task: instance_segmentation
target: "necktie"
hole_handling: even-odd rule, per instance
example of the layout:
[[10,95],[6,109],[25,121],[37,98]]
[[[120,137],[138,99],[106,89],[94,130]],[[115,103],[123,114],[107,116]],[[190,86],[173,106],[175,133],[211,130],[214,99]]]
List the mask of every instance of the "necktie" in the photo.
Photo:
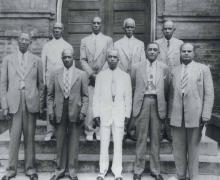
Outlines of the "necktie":
[[70,87],[69,82],[69,73],[67,70],[65,76],[64,89],[64,97],[67,98],[69,97],[69,85]]
[[188,73],[186,69],[186,67],[185,65],[183,75],[181,81],[181,88],[183,91],[186,87],[188,82]]
[[170,42],[171,41],[167,40],[167,45],[168,49],[170,46]]
[[22,56],[20,64],[22,76],[24,76],[25,72],[25,61],[24,54],[22,54]]
[[112,77],[111,88],[112,98],[113,102],[114,102],[116,94],[116,84],[114,76],[114,72],[112,70]]

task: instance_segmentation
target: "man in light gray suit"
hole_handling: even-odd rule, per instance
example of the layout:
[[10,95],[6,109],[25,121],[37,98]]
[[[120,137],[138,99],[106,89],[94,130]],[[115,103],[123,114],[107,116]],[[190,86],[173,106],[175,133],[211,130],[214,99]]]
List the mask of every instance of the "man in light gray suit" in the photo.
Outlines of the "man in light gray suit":
[[201,135],[202,127],[210,120],[213,104],[214,98],[214,94],[213,83],[211,73],[209,67],[200,63],[194,62],[194,49],[193,45],[189,43],[186,43],[181,46],[180,51],[180,56],[182,64],[173,69],[171,75],[171,83],[169,103],[169,115],[171,128],[171,132],[173,137],[173,151],[175,163],[177,171],[177,176],[179,180],[186,180],[187,169],[189,170],[189,174],[190,180],[198,180],[199,154],[199,144],[201,139]]
[[137,63],[142,62],[140,61],[145,61],[144,43],[136,38],[134,36],[135,27],[135,23],[134,19],[130,18],[128,18],[124,20],[123,27],[125,34],[125,36],[114,43],[114,46],[118,49],[119,53],[120,62],[119,63],[119,67],[124,71],[130,74],[131,74],[133,66]]
[[168,83],[169,73],[167,65],[157,60],[157,57],[159,53],[159,45],[154,42],[148,44],[146,51],[147,60],[140,63],[135,66],[132,72],[132,85],[134,90],[133,103],[133,109],[132,114],[134,118],[134,123],[136,127],[137,140],[136,147],[136,157],[134,171],[134,175],[133,180],[141,180],[141,176],[145,168],[145,162],[147,142],[148,130],[150,131],[150,164],[151,176],[155,178],[155,180],[164,180],[160,173],[160,162],[159,158],[160,142],[160,135],[161,125],[165,118],[167,114],[167,97]]
[[80,53],[80,59],[82,67],[83,70],[86,71],[89,78],[89,106],[86,119],[85,126],[85,130],[86,138],[88,141],[92,141],[94,133],[96,134],[96,140],[100,140],[99,130],[98,126],[95,130],[93,127],[93,121],[92,102],[93,98],[94,90],[96,75],[102,70],[107,68],[108,67],[106,62],[107,56],[107,49],[113,47],[113,42],[112,38],[101,33],[101,29],[102,21],[100,17],[94,17],[92,21],[92,34],[87,36],[81,40]]
[[18,48],[16,52],[5,57],[3,60],[1,72],[1,102],[4,116],[11,119],[10,133],[9,154],[9,162],[6,175],[1,180],[6,180],[10,179],[16,175],[17,171],[17,165],[19,148],[22,131],[24,138],[25,164],[25,172],[27,176],[29,176],[30,180],[37,180],[38,178],[34,164],[35,162],[35,154],[34,139],[36,124],[36,120],[38,113],[43,113],[43,79],[42,64],[39,57],[32,54],[28,49],[31,42],[30,34],[26,33],[21,33],[18,39]]
[[64,66],[60,68],[52,73],[48,89],[48,109],[49,119],[52,124],[56,125],[57,149],[57,167],[54,174],[50,180],[57,180],[61,178],[65,175],[65,171],[69,171],[69,178],[72,180],[77,180],[77,168],[78,152],[79,140],[81,125],[84,122],[88,106],[88,86],[87,77],[86,73],[76,68],[75,66],[73,54],[74,53],[72,48],[68,49],[64,49],[62,53],[62,59]]
[[[158,57],[158,60],[168,65],[169,69],[171,70],[175,67],[179,65],[180,65],[180,47],[183,43],[183,41],[173,37],[173,33],[175,32],[176,28],[174,22],[170,20],[168,20],[163,23],[162,33],[163,32],[164,37],[155,41],[156,42],[159,44],[160,49],[160,53]],[[166,120],[164,125],[163,123],[163,125],[161,134],[162,138],[169,139],[167,140],[172,141],[171,132],[169,124],[170,123]]]

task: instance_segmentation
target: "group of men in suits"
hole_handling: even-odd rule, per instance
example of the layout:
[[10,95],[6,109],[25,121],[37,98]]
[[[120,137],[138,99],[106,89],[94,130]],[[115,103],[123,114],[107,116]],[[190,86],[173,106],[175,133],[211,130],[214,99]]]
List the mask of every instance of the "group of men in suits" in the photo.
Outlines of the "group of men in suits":
[[83,71],[75,67],[74,48],[61,38],[64,28],[62,23],[55,23],[53,27],[53,39],[43,47],[42,56],[42,61],[28,50],[31,40],[29,33],[21,33],[18,39],[18,48],[16,52],[3,58],[1,74],[1,100],[4,116],[11,121],[10,132],[9,163],[6,174],[1,180],[8,180],[15,176],[17,172],[18,151],[22,132],[24,136],[25,158],[25,168],[26,174],[32,180],[38,179],[34,164],[35,156],[34,139],[37,116],[43,114],[44,94],[43,83],[47,88],[47,116],[48,126],[45,140],[50,140],[56,133],[57,143],[57,167],[51,180],[58,180],[67,174],[71,180],[77,180],[77,160],[80,130],[85,121],[85,132],[87,141],[92,141],[95,133],[96,140],[100,140],[100,159],[99,163],[100,169],[96,180],[104,180],[109,166],[109,156],[108,152],[111,133],[113,137],[114,147],[113,163],[111,168],[116,180],[122,180],[122,143],[125,133],[135,129],[137,139],[136,148],[136,157],[134,167],[134,180],[140,180],[145,167],[145,158],[148,134],[150,135],[150,166],[151,176],[158,180],[163,180],[160,171],[160,161],[159,157],[160,151],[161,129],[163,129],[164,137],[172,141],[174,157],[177,171],[178,180],[185,180],[188,167],[190,180],[198,180],[198,151],[201,138],[201,130],[205,123],[210,119],[214,97],[212,77],[208,66],[195,62],[193,45],[174,38],[175,27],[173,21],[165,21],[162,30],[165,37],[150,43],[144,49],[144,43],[134,37],[135,21],[131,18],[125,19],[123,25],[125,36],[114,43],[111,37],[101,34],[102,19],[96,16],[92,21],[92,34],[81,40],[80,55],[80,60]]

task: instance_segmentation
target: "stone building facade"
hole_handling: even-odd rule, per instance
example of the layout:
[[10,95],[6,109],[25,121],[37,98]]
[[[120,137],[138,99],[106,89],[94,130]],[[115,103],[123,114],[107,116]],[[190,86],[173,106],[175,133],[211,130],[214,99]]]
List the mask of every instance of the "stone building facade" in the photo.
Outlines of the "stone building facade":
[[47,40],[51,31],[53,22],[57,20],[63,22],[65,26],[64,38],[73,45],[77,53],[77,57],[79,57],[79,46],[81,38],[90,33],[90,24],[91,18],[97,15],[101,16],[104,21],[103,32],[111,36],[116,40],[120,38],[123,32],[122,27],[122,22],[125,17],[133,17],[136,21],[136,36],[146,43],[162,36],[161,30],[163,21],[167,19],[171,19],[175,22],[177,29],[174,36],[184,41],[191,42],[196,46],[197,61],[210,65],[213,76],[215,89],[215,102],[214,111],[220,112],[220,93],[218,93],[220,89],[220,0],[0,0],[0,60],[14,49],[15,45],[15,39],[19,32],[23,30],[29,30],[32,34],[34,38],[31,48],[33,52],[40,56],[41,50],[44,44]]

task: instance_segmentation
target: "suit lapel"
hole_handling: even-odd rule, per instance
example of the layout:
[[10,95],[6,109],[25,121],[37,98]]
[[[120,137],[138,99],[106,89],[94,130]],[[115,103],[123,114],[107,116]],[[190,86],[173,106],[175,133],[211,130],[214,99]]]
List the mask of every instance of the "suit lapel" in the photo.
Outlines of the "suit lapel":
[[95,50],[95,45],[94,47],[95,44],[94,39],[92,35],[91,34],[88,38],[88,43],[86,43],[86,46],[91,54],[92,54],[96,53],[94,52]]
[[121,48],[123,52],[127,58],[128,59],[130,60],[129,54],[129,50],[127,42],[125,36],[122,40]]
[[63,71],[64,71],[62,67],[57,74],[58,82],[64,94],[64,88],[63,75]]
[[29,73],[31,71],[32,67],[36,66],[36,62],[34,61],[34,57],[32,57],[32,56],[29,52],[28,54],[28,58],[26,64],[26,69],[24,77],[26,77]]
[[145,83],[145,86],[147,86],[147,68],[146,70],[147,66],[147,63],[145,62],[141,64],[140,72]]
[[73,69],[71,81],[70,88],[70,90],[78,78],[79,77],[79,73],[77,73],[77,69],[74,67]]
[[159,82],[162,77],[163,73],[162,74],[162,69],[159,62],[157,60],[156,71],[156,88]]
[[22,73],[20,69],[20,65],[18,57],[18,55],[14,55],[13,59],[11,60],[12,64],[18,75],[22,78],[23,78],[23,77]]
[[94,56],[94,60],[98,59],[97,58],[105,47],[105,42],[102,34],[101,33],[95,38],[97,38],[96,41],[96,51]]

